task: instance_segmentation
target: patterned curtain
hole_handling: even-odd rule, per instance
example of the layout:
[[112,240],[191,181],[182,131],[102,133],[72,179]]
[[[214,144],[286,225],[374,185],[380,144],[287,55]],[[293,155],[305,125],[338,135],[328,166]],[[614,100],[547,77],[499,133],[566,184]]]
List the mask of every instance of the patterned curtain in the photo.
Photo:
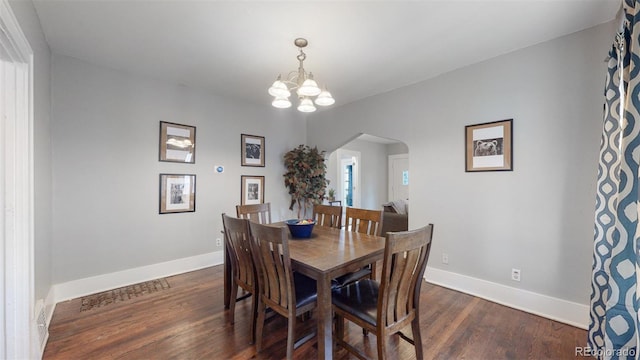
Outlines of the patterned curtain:
[[639,321],[638,287],[640,282],[640,258],[638,217],[640,202],[638,171],[640,159],[640,62],[640,5],[637,0],[625,0],[623,4],[625,28],[616,38],[609,55],[605,92],[604,117],[598,172],[595,223],[592,288],[588,342],[590,354],[600,359],[637,358]]

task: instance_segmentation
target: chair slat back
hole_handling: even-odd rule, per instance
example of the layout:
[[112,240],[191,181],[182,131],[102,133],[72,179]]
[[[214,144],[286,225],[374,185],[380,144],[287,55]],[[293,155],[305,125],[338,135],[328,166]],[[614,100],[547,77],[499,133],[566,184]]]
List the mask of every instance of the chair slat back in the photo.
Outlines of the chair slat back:
[[433,229],[433,223],[417,230],[402,232],[388,232],[383,264],[380,294],[378,301],[378,319],[382,319],[386,322],[385,326],[389,326],[406,318],[418,310],[420,289],[424,272],[430,252]]
[[252,244],[254,247],[254,260],[257,265],[260,283],[259,286],[261,295],[266,304],[278,311],[287,311],[291,309],[295,310],[295,295],[293,289],[293,276],[288,247],[288,240],[286,231],[284,227],[275,227],[263,225],[253,222],[248,223],[254,240]]
[[254,263],[251,251],[251,237],[249,225],[249,221],[245,219],[239,219],[222,214],[223,225],[225,234],[225,239],[226,245],[230,251],[231,268],[235,278],[250,287],[256,284]]
[[271,216],[270,203],[265,203],[263,204],[239,205],[236,206],[237,216],[239,218],[249,219],[249,220],[263,224],[271,224]]
[[372,210],[347,207],[345,215],[345,226],[348,231],[380,236],[382,229],[383,214],[382,210]]
[[314,205],[313,212],[313,218],[316,222],[316,226],[321,226],[337,228],[341,228],[342,218],[342,206]]

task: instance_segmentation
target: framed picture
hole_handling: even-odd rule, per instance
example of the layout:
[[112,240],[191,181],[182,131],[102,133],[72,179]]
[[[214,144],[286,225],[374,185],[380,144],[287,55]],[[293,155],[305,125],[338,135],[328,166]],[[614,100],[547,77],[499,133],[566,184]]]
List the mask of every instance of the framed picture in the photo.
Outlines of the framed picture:
[[265,167],[265,138],[261,136],[257,136],[244,134],[241,134],[241,149],[242,157],[241,166],[246,166]]
[[494,171],[513,171],[512,119],[465,126],[465,172]]
[[160,174],[159,211],[160,214],[187,212],[195,212],[195,197],[196,175],[192,174]]
[[265,176],[249,176],[241,175],[241,205],[261,204],[264,203],[264,184]]
[[160,121],[159,159],[161,161],[187,163],[195,163],[195,144],[196,128],[192,126],[178,124]]

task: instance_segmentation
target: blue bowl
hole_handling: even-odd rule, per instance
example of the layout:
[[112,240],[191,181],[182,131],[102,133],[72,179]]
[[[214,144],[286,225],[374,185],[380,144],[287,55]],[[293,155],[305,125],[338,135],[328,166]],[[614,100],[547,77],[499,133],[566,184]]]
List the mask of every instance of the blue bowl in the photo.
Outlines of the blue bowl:
[[304,224],[298,223],[303,220],[295,219],[290,219],[285,222],[287,225],[293,238],[310,238],[312,233],[313,228],[316,222],[307,219],[308,223]]

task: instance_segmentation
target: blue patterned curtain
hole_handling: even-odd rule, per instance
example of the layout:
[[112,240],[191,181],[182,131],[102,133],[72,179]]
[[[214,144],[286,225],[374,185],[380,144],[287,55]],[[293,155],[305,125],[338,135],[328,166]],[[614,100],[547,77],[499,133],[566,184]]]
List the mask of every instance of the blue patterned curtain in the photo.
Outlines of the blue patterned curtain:
[[590,323],[588,335],[588,344],[592,355],[600,359],[637,359],[639,328],[639,313],[638,290],[640,275],[640,258],[638,217],[640,202],[638,171],[640,159],[640,73],[640,21],[638,0],[624,0],[623,7],[625,24],[623,32],[617,36],[610,52],[605,90],[604,123],[601,142],[597,187]]

